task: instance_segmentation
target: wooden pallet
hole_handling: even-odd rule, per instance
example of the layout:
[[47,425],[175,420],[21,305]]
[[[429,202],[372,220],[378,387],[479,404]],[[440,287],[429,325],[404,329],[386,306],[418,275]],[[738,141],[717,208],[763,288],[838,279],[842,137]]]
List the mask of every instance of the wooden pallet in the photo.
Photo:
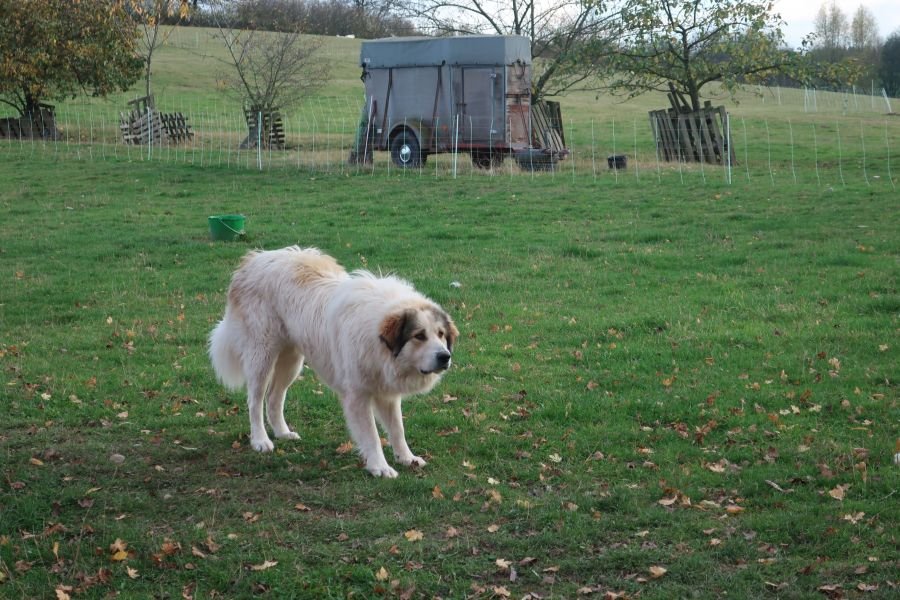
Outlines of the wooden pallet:
[[536,148],[548,149],[556,153],[566,151],[566,146],[559,102],[545,101],[540,101],[531,105],[532,141],[532,145]]
[[154,112],[141,114],[135,111],[128,113],[120,112],[120,129],[124,143],[136,145],[145,145],[149,144],[158,145],[166,142],[166,134],[158,112]]
[[736,164],[734,149],[725,134],[727,130],[727,114],[723,106],[715,107],[707,106],[699,111],[686,113],[677,112],[673,109],[653,111],[649,113],[652,127],[655,135],[660,160],[671,161],[702,162],[723,165],[728,163],[730,154],[731,165]]
[[132,109],[128,112],[120,112],[120,130],[124,144],[145,145],[149,144],[158,145],[166,142],[166,133],[159,114],[155,109],[153,95],[138,98],[127,103]]
[[55,140],[59,139],[59,133],[56,127],[54,106],[45,104],[38,104],[39,110],[36,114],[17,117],[0,118],[0,139],[34,139]]
[[190,140],[195,135],[190,126],[187,122],[187,118],[180,112],[172,113],[159,113],[160,118],[167,137],[172,143],[177,143]]
[[[283,149],[285,145],[285,134],[283,120],[278,108],[261,109],[254,107],[244,109],[245,117],[249,131],[248,135],[240,145],[241,149],[255,148],[260,144],[265,148]],[[260,130],[259,126],[260,115],[262,117],[262,126]]]

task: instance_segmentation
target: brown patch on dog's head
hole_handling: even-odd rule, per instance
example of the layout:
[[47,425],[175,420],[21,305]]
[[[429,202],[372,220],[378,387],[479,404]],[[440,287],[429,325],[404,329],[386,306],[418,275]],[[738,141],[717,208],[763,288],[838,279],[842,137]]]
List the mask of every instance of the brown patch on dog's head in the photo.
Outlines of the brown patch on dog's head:
[[399,355],[403,347],[409,340],[411,333],[416,328],[416,310],[412,309],[407,309],[390,314],[383,320],[379,329],[379,337],[384,344],[388,347],[394,357]]

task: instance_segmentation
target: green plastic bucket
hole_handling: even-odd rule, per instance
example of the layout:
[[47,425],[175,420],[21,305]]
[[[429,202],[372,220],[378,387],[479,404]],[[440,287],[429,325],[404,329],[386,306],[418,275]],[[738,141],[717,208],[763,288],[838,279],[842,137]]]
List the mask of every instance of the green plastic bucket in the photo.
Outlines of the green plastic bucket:
[[208,220],[211,239],[218,241],[233,241],[241,239],[246,234],[244,228],[245,220],[245,216],[241,215],[221,215],[217,216],[209,216]]

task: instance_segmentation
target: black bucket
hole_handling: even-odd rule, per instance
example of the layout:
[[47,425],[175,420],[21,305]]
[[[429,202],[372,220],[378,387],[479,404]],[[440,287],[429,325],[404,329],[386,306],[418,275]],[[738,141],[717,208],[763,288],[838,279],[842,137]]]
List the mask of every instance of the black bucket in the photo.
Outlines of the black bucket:
[[607,160],[609,168],[618,170],[627,168],[627,155],[610,155]]

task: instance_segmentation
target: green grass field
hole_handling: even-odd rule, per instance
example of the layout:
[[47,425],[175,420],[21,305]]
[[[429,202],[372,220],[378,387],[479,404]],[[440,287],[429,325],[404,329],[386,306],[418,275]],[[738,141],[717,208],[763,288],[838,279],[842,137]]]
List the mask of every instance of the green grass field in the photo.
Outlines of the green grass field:
[[[638,597],[892,597],[897,588],[898,467],[892,463],[897,433],[898,228],[896,192],[859,185],[837,189],[688,183],[667,188],[647,179],[623,187],[611,179],[538,177],[445,179],[255,171],[147,162],[58,160],[12,156],[0,164],[5,190],[0,201],[0,362],[4,411],[0,495],[0,593],[5,597],[296,597],[511,598]],[[372,479],[344,445],[348,438],[336,399],[309,370],[290,392],[287,415],[302,437],[264,456],[250,450],[244,397],[218,387],[205,354],[205,338],[222,311],[230,273],[247,248],[317,244],[346,265],[400,273],[451,311],[462,331],[453,368],[433,394],[406,402],[409,443],[430,465],[389,481]],[[230,212],[247,214],[250,240],[236,243],[209,242],[206,216]]]
[[[508,166],[489,177],[468,167],[451,177],[452,156],[429,161],[429,169],[399,174],[381,155],[373,172],[346,167],[342,118],[351,132],[362,92],[356,64],[359,40],[326,40],[336,77],[293,117],[302,121],[287,153],[268,155],[260,172],[254,155],[233,149],[242,126],[235,106],[216,89],[217,49],[207,31],[179,29],[159,56],[155,79],[159,108],[189,112],[197,132],[194,145],[144,151],[116,143],[116,118],[134,92],[107,100],[79,99],[60,108],[65,138],[58,143],[0,141],[0,404],[0,598],[608,598],[892,598],[898,594],[898,366],[900,226],[897,185],[900,122],[868,108],[869,98],[822,93],[818,113],[807,114],[797,90],[761,97],[745,94],[734,110],[735,167],[731,185],[721,168],[655,163],[646,112],[666,102],[647,95],[624,104],[584,93],[562,99],[574,156],[557,173],[526,174]],[[245,398],[217,385],[206,355],[206,336],[221,316],[231,273],[247,249],[317,245],[349,267],[398,273],[448,309],[462,332],[451,369],[435,392],[405,402],[407,438],[429,464],[390,481],[369,477],[351,450],[337,399],[308,369],[288,394],[287,419],[302,437],[265,456],[250,450]],[[208,215],[246,214],[249,239],[231,243],[209,241]],[[623,173],[605,169],[606,154],[624,148],[633,159]]]

